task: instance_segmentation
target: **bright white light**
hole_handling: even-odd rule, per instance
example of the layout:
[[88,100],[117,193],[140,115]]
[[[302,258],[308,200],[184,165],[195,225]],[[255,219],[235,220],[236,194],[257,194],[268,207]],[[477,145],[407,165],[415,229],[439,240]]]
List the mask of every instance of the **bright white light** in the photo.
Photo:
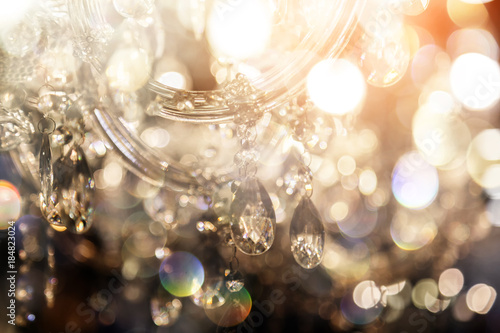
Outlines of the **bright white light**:
[[487,129],[478,134],[472,141],[469,146],[467,154],[467,170],[474,181],[485,189],[496,189],[500,188],[500,146],[496,143],[500,142],[500,130],[496,129]]
[[130,92],[135,91],[145,85],[150,77],[151,66],[148,55],[144,50],[135,48],[124,48],[114,52],[109,61],[106,71],[106,75],[110,86],[119,90]]
[[466,299],[467,305],[471,311],[481,314],[485,314],[489,312],[495,301],[497,295],[496,291],[493,287],[480,283],[482,284],[477,284],[470,288],[470,289],[467,293]]
[[230,1],[216,0],[213,5],[207,24],[207,39],[212,49],[213,53],[217,56],[234,58],[239,59],[246,59],[258,55],[264,51],[271,35],[272,25],[272,15],[271,10],[266,2],[262,0],[248,0]]
[[356,304],[361,308],[366,309],[372,308],[377,305],[380,301],[382,295],[380,289],[376,285],[374,281],[369,280],[363,281],[358,284],[355,288],[353,294],[353,299]]
[[0,28],[4,29],[12,26],[22,19],[25,13],[30,9],[33,4],[33,0],[26,0],[12,1],[4,0],[0,2]]
[[453,297],[457,295],[462,289],[464,284],[464,277],[461,271],[455,268],[450,268],[452,269],[448,269],[441,273],[438,284],[441,294],[447,297]]
[[456,59],[452,66],[450,73],[450,81],[453,93],[463,105],[472,110],[485,110],[495,105],[500,98],[500,67],[498,63],[490,58],[481,54],[475,53],[468,53],[462,55]]
[[186,89],[187,82],[185,76],[180,73],[170,71],[172,72],[168,72],[161,74],[157,80],[161,83],[170,87],[172,87],[178,89]]
[[364,78],[358,67],[346,60],[342,59],[336,60],[325,60],[320,62],[314,66],[308,75],[307,80],[307,86],[309,94],[313,102],[322,110],[335,115],[342,115],[354,110],[360,105],[364,98],[366,93],[366,86]]
[[412,151],[402,156],[398,161],[394,169],[392,176],[392,188],[394,196],[401,205],[413,209],[421,209],[426,207],[433,202],[437,195],[439,188],[439,179],[437,171],[434,166],[428,164],[418,152]]
[[123,170],[120,164],[119,164],[115,162],[109,162],[105,167],[103,173],[103,181],[104,179],[106,185],[112,187],[116,187],[121,183],[123,176]]

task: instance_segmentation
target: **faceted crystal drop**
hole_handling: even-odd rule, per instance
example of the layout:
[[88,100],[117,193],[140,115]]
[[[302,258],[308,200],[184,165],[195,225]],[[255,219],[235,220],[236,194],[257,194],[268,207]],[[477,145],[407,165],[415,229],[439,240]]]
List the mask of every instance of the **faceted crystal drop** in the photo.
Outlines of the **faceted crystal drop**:
[[231,234],[236,246],[245,254],[254,255],[262,254],[271,248],[275,235],[275,222],[276,224],[275,212],[269,195],[261,183],[255,178],[248,178],[241,183],[235,194],[230,208],[231,222]]
[[323,255],[325,236],[324,226],[321,221],[320,216],[316,208],[312,202],[308,197],[303,197],[295,211],[290,226],[291,250],[297,263],[304,268],[309,269],[316,267],[321,262]]
[[53,166],[54,181],[50,197],[41,205],[44,216],[51,223],[62,224],[75,233],[84,233],[90,226],[92,221],[94,190],[94,181],[81,147],[75,146],[69,150],[67,154],[56,161]]
[[226,270],[225,275],[225,284],[227,289],[231,292],[237,292],[241,290],[244,286],[244,279],[242,274],[238,271],[236,271]]
[[54,214],[50,212],[47,203],[51,195],[53,187],[53,180],[52,157],[50,141],[50,134],[44,133],[42,137],[42,141],[40,151],[39,163],[40,181],[40,206],[42,211],[46,217],[50,216],[52,218],[48,221],[55,224],[60,225],[61,223],[60,219],[58,219],[58,214]]

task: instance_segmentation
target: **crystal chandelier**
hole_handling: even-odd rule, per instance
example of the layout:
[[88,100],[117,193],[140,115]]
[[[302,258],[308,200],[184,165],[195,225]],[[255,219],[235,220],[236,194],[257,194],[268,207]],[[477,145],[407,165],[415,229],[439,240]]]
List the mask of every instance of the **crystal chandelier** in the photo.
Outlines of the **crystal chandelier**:
[[295,330],[282,322],[299,313],[319,318],[304,330],[348,331],[353,329],[397,331],[399,321],[409,316],[408,309],[422,309],[428,324],[450,308],[456,321],[466,322],[475,314],[488,314],[497,296],[489,281],[468,285],[461,270],[453,266],[477,242],[500,223],[500,134],[497,111],[500,98],[499,50],[484,1],[447,0],[437,5],[456,26],[444,44],[418,23],[420,13],[423,17],[430,1],[392,0],[33,0],[0,5],[0,169],[0,230],[6,231],[14,290],[8,324],[32,330],[75,332],[126,331],[130,326],[146,332],[189,331],[243,332]]

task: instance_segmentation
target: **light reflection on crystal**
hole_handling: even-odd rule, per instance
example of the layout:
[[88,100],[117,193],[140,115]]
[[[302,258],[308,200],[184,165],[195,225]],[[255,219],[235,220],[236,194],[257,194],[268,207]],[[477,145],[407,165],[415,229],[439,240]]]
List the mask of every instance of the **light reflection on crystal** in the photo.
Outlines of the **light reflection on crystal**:
[[[40,204],[42,213],[48,222],[58,225],[63,225],[71,231],[75,233],[82,233],[88,230],[92,223],[93,217],[94,181],[83,152],[79,146],[72,146],[67,154],[56,160],[53,166],[53,181],[52,188],[47,187],[45,194],[43,188],[40,197]],[[50,166],[50,161],[43,160],[44,168]]]
[[243,253],[251,255],[261,254],[269,250],[274,241],[276,224],[275,212],[269,195],[258,179],[252,178],[247,178],[239,186],[235,194],[230,208],[231,218],[231,235],[236,245]]
[[305,196],[298,205],[294,213],[290,226],[291,251],[297,263],[304,268],[309,269],[313,268],[320,264],[323,257],[323,253],[325,238],[325,231],[319,213],[310,199]]
[[240,291],[244,286],[244,279],[242,274],[238,271],[236,271],[226,270],[225,275],[225,285],[227,289],[228,290],[233,293],[236,292]]

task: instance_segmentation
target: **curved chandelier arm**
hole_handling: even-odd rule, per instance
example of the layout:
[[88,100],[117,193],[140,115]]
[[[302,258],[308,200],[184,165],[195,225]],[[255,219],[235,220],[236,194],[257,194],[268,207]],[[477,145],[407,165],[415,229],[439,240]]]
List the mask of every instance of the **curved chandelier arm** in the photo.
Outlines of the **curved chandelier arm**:
[[163,157],[141,142],[131,138],[130,133],[117,117],[112,115],[102,107],[95,109],[91,114],[97,130],[101,138],[103,138],[124,161],[125,166],[132,172],[154,186],[163,187],[167,186],[173,189],[183,189],[192,185],[199,185],[199,183],[194,175],[192,175],[183,167],[177,163],[167,162]]
[[[317,62],[319,57],[335,58],[342,52],[349,41],[357,25],[359,16],[366,4],[366,0],[343,1],[340,8],[336,13],[329,28],[325,30],[319,39],[313,38],[314,33],[310,33],[299,46],[298,50],[308,50],[284,65],[278,66],[264,75],[250,82],[264,92],[257,100],[266,110],[270,110],[283,104],[287,101],[290,95],[295,95],[303,91],[305,78],[310,70]],[[161,108],[156,115],[173,120],[198,123],[221,123],[233,121],[234,114],[227,106],[223,90],[207,91],[186,91],[174,89],[151,80],[147,85],[151,91],[156,93],[160,101]],[[189,98],[194,107],[191,111],[179,110],[177,102],[183,98]]]
[[[278,65],[251,82],[256,87],[264,93],[256,100],[264,109],[269,110],[283,104],[289,96],[298,94],[303,88],[303,84],[308,73],[320,58],[333,58],[338,56],[346,46],[358,22],[358,18],[364,7],[367,0],[345,0],[340,2],[339,7],[335,12],[327,29],[322,26],[314,29],[306,36],[298,46],[296,54],[291,60]],[[147,85],[148,89],[157,95],[157,99],[160,106],[155,115],[171,120],[195,123],[224,123],[232,121],[234,116],[233,111],[228,108],[225,92],[221,90],[207,91],[190,91],[176,89],[162,84],[154,80],[150,80]],[[100,3],[95,0],[84,1],[72,0],[68,4],[73,30],[78,37],[76,45],[81,57],[88,62],[100,73],[103,66],[100,52],[110,37],[111,29],[101,13]],[[189,101],[190,108],[185,107],[184,101]]]

